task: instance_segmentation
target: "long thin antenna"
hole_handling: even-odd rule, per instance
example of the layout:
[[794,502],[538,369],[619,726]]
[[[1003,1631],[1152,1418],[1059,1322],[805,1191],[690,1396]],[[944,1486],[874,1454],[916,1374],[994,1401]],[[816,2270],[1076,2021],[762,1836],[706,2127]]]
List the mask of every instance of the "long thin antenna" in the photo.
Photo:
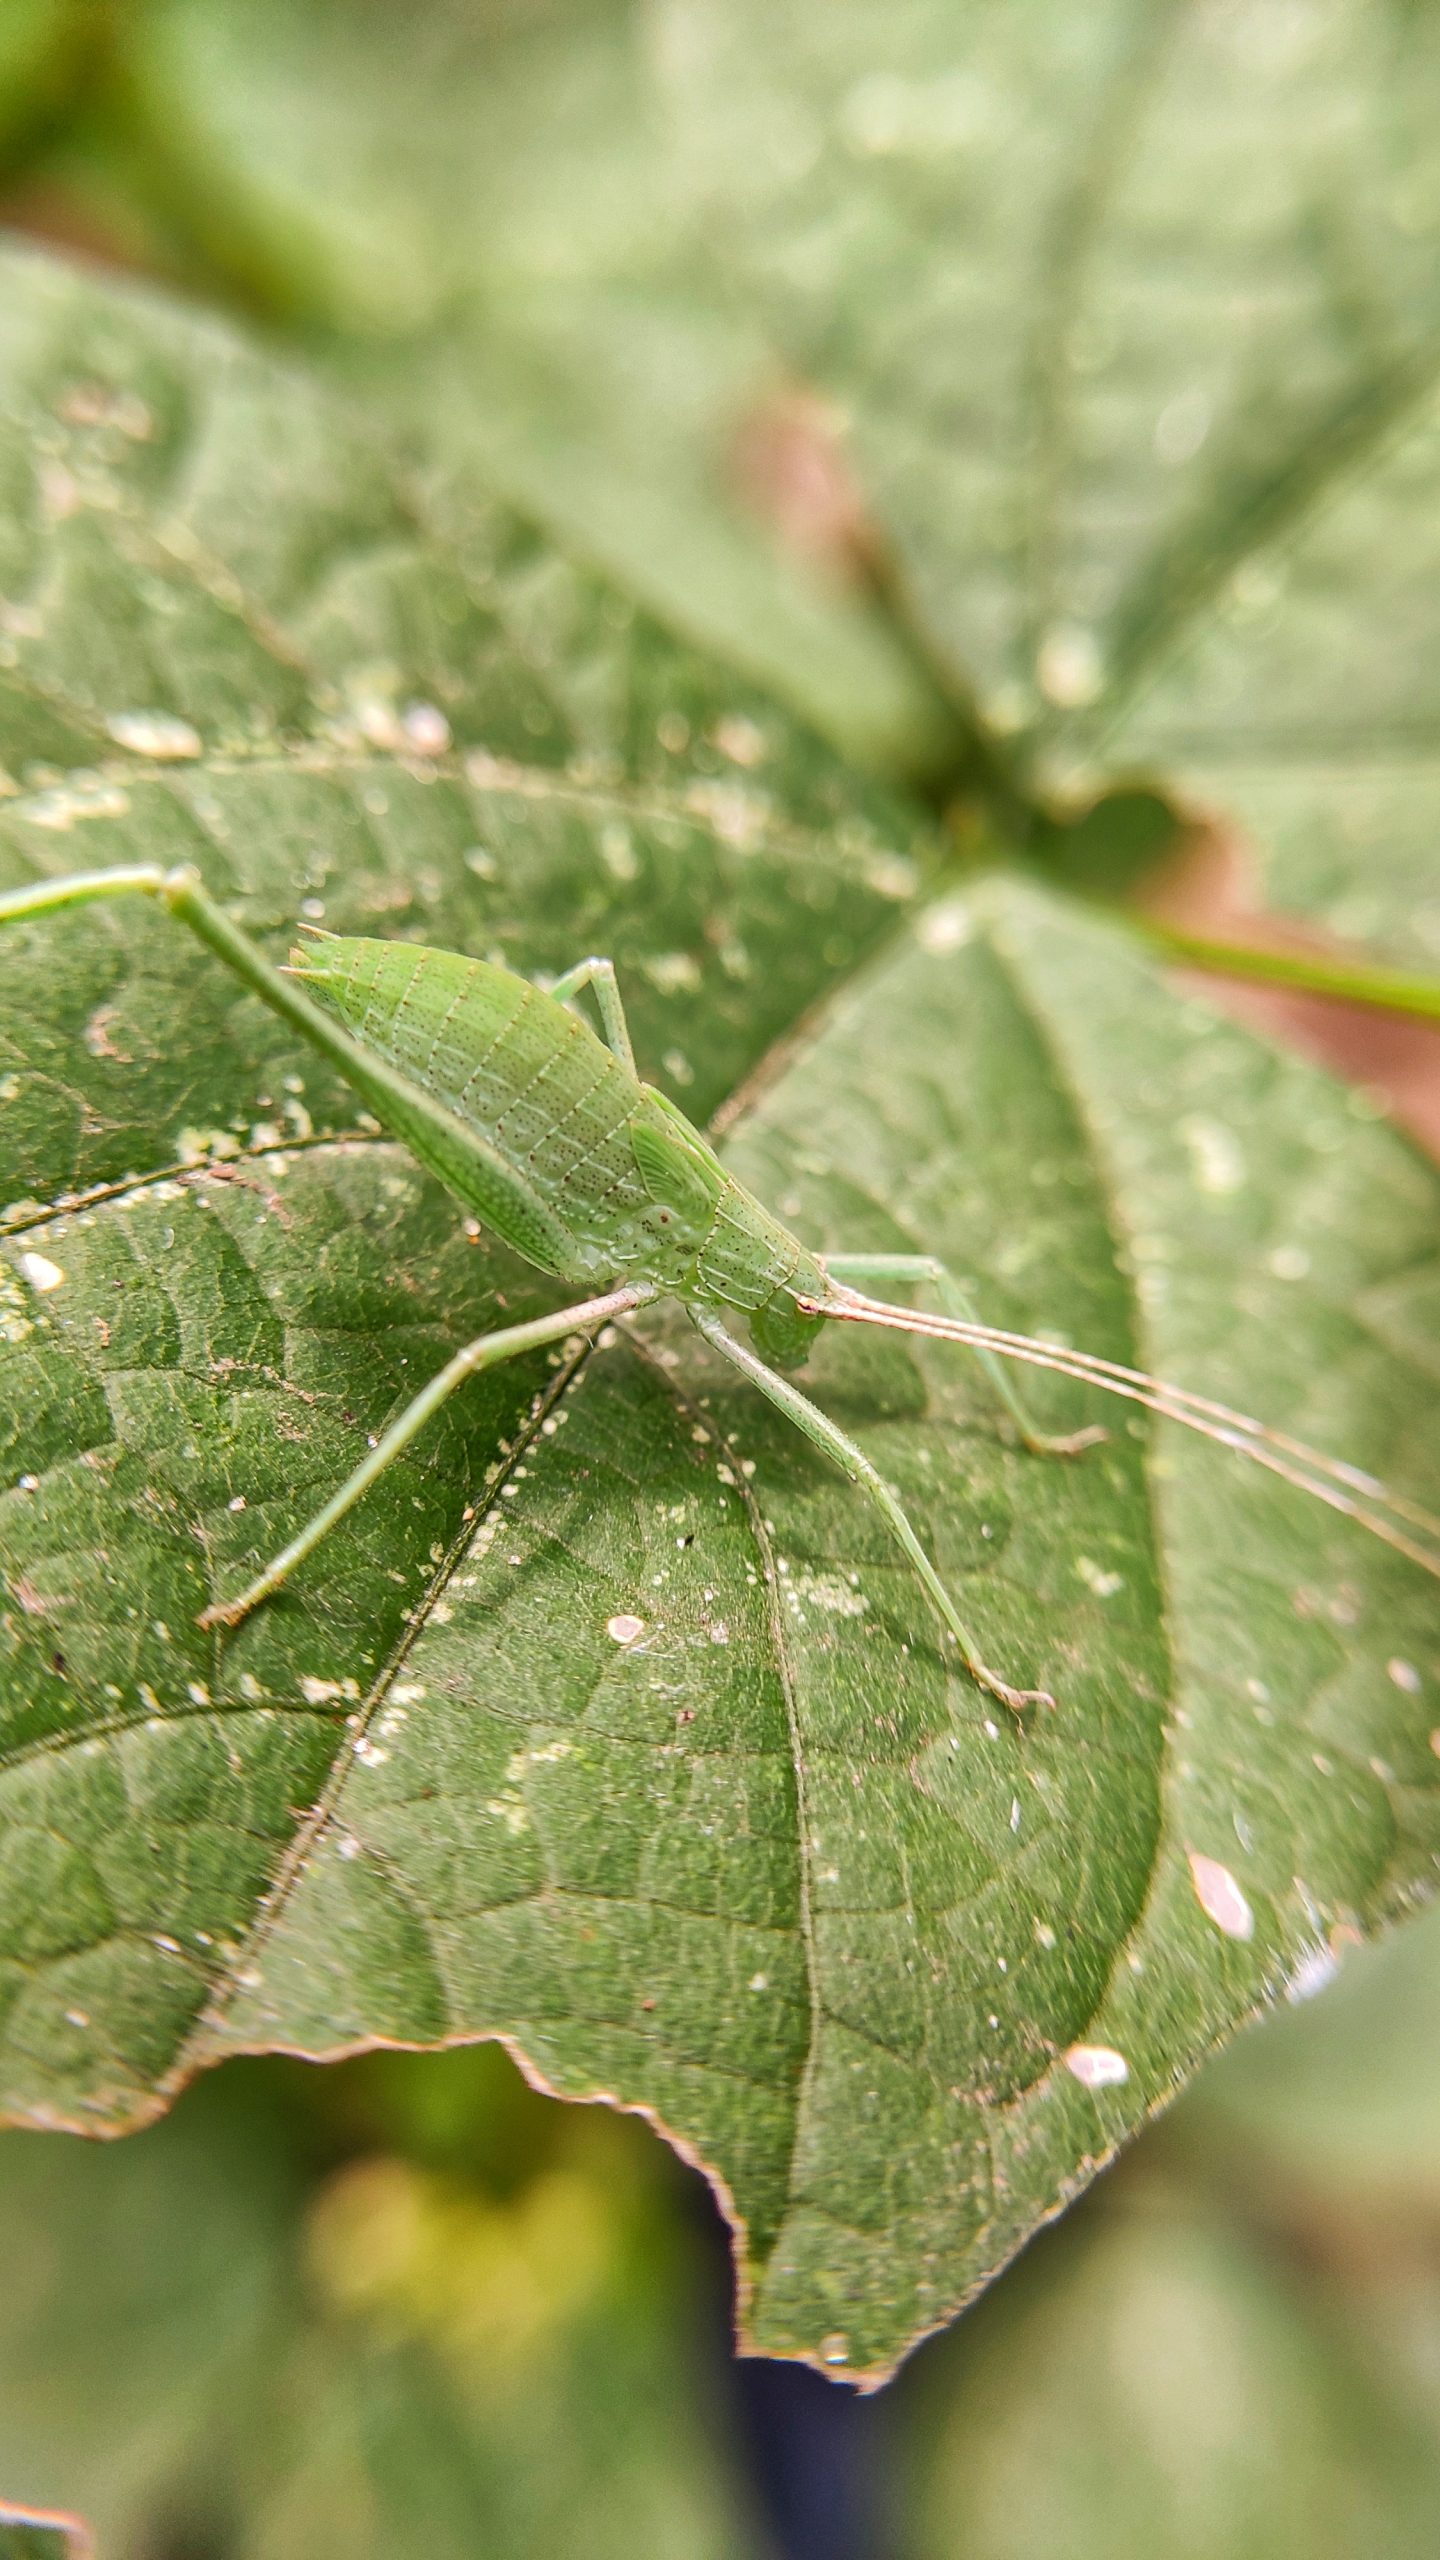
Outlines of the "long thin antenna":
[[[1246,1457],[1354,1521],[1440,1579],[1440,1521],[1409,1500],[1392,1494],[1376,1477],[1217,1402],[1114,1361],[1002,1329],[873,1300],[835,1283],[837,1295],[828,1301],[799,1300],[800,1311],[835,1320],[864,1323],[984,1350],[1087,1383],[1142,1406]],[[1438,1543],[1424,1545],[1397,1524],[1403,1521]]]

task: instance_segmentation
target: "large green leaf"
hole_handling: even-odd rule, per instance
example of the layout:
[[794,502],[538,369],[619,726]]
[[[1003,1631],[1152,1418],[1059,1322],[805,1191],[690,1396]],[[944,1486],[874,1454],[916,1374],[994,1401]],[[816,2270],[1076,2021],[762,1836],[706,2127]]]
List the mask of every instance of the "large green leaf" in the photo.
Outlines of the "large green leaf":
[[[1215,2043],[1342,1931],[1367,1928],[1432,1887],[1440,1844],[1435,1585],[1360,1529],[1200,1442],[1125,1426],[1082,1464],[1044,1464],[1011,1448],[963,1355],[883,1340],[826,1344],[815,1386],[907,1493],[992,1658],[1060,1703],[1020,1732],[945,1662],[920,1593],[850,1489],[663,1315],[598,1347],[491,1373],[358,1511],[284,1596],[220,1645],[193,1618],[316,1505],[411,1388],[462,1338],[555,1294],[480,1238],[294,1043],[158,915],[111,908],[6,935],[0,953],[6,1156],[4,1430],[3,2093],[29,2125],[124,2126],[226,2051],[505,2037],[551,2087],[644,2109],[710,2171],[742,2237],[750,2341],[872,2376],[975,2289]],[[593,947],[618,959],[644,1065],[724,1125],[744,1173],[815,1241],[938,1250],[975,1276],[989,1311],[1226,1392],[1436,1503],[1435,1177],[1336,1088],[1172,996],[1108,934],[1029,890],[933,895],[911,825],[764,704],[683,651],[488,505],[395,486],[355,420],[213,329],[18,260],[2,305],[9,665],[0,670],[1,877],[186,854],[277,950],[296,911],[554,967]]]
[[286,0],[145,0],[125,28],[123,107],[138,141],[133,177],[210,269],[299,322],[331,332],[330,361],[365,378],[395,419],[519,497],[682,626],[760,676],[856,748],[905,768],[944,752],[946,724],[897,643],[836,573],[809,573],[769,540],[740,490],[746,435],[790,387],[758,324],[734,302],[710,261],[703,210],[673,149],[639,0],[416,0],[401,13],[354,0],[296,9]]
[[1107,776],[1141,773],[1245,824],[1263,854],[1272,897],[1413,957],[1440,956],[1435,870],[1436,554],[1440,49],[1432,10],[1360,0],[1245,1],[1220,11],[1191,0],[1103,0],[1091,7],[995,0],[958,12],[940,0],[814,8],[755,0],[660,0],[665,52],[693,166],[704,169],[746,297],[765,311],[795,366],[845,405],[866,490],[890,532],[919,616],[997,738],[1041,787],[1085,795]]

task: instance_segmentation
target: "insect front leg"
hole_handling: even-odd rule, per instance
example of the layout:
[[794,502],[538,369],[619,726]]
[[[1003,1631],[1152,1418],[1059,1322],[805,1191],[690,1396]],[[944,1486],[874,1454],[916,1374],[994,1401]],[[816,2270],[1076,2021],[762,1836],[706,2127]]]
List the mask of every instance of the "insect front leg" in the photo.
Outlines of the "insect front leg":
[[978,1685],[1017,1715],[1033,1705],[1053,1706],[1055,1702],[1049,1692],[1016,1690],[985,1664],[941,1577],[926,1552],[900,1502],[860,1447],[791,1383],[730,1334],[718,1317],[692,1304],[688,1312],[705,1339],[759,1388],[850,1480],[882,1516],[913,1567],[958,1646],[966,1669]]
[[575,1333],[588,1334],[653,1297],[655,1291],[629,1286],[535,1320],[481,1336],[464,1347],[411,1401],[330,1500],[235,1599],[211,1604],[197,1619],[201,1627],[235,1626],[288,1578],[383,1474],[458,1387],[487,1368]]
[[593,987],[602,1022],[606,1043],[632,1076],[637,1072],[625,1013],[613,962],[606,958],[591,956],[582,960],[550,985],[547,992],[559,1002],[566,1003],[587,985]]
[[[900,1281],[931,1287],[943,1312],[971,1325],[984,1322],[973,1300],[943,1262],[933,1256],[890,1253],[825,1255],[824,1269],[839,1280]],[[1024,1448],[1037,1455],[1074,1456],[1107,1438],[1103,1425],[1090,1425],[1071,1435],[1049,1435],[1037,1429],[1005,1363],[992,1351],[975,1345],[976,1355],[1016,1427]]]

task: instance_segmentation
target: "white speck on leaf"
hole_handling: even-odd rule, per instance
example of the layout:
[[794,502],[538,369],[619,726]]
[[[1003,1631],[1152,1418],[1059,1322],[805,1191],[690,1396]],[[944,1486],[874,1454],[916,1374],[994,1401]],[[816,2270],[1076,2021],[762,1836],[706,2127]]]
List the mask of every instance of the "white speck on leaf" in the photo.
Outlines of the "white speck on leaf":
[[1290,2003],[1302,2003],[1317,1996],[1336,1978],[1340,1970],[1339,1959],[1328,1946],[1320,1945],[1306,1953],[1286,1983],[1285,1996]]
[[1104,686],[1104,670],[1094,633],[1076,624],[1057,624],[1046,635],[1037,654],[1036,673],[1040,689],[1048,701],[1065,708],[1083,708],[1096,700]]
[[681,950],[649,956],[640,963],[644,974],[663,995],[698,992],[702,982],[700,966],[692,955]]
[[165,712],[137,710],[118,713],[106,720],[107,732],[114,742],[129,751],[159,761],[177,761],[197,758],[203,753],[203,741],[194,726],[182,718]]
[[405,742],[414,752],[426,756],[436,756],[444,753],[451,744],[451,730],[449,721],[436,705],[418,700],[409,704],[404,711],[401,724]]
[[1098,1598],[1109,1599],[1124,1587],[1124,1577],[1119,1572],[1102,1568],[1092,1559],[1084,1555],[1077,1557],[1075,1568],[1077,1575]]
[[1129,2067],[1125,2057],[1116,2050],[1102,2045],[1075,2044],[1068,2049],[1063,2057],[1066,2067],[1082,2086],[1092,2090],[1121,2085],[1129,2079]]
[[27,824],[58,832],[68,832],[75,823],[91,818],[121,817],[127,814],[130,806],[128,795],[117,786],[94,780],[62,786],[38,794],[25,803],[22,814]]
[[46,1257],[36,1252],[24,1252],[19,1258],[19,1269],[36,1293],[48,1293],[60,1287],[65,1279],[64,1271]]
[[1191,1154],[1197,1183],[1201,1190],[1217,1196],[1230,1195],[1242,1188],[1246,1179],[1245,1160],[1233,1132],[1222,1123],[1195,1115],[1181,1123],[1180,1133]]
[[1298,1245],[1278,1246],[1268,1257],[1268,1267],[1275,1277],[1288,1281],[1299,1281],[1306,1277],[1311,1267],[1309,1253]]
[[1406,1694],[1413,1695],[1419,1694],[1423,1684],[1421,1675],[1416,1666],[1401,1658],[1391,1658],[1387,1664],[1387,1674],[1392,1683]]
[[1240,1941],[1248,1941],[1254,1934],[1255,1923],[1253,1910],[1234,1875],[1220,1862],[1202,1853],[1190,1851],[1188,1860],[1197,1897],[1205,1914],[1223,1934]]
[[798,1578],[794,1589],[803,1603],[832,1615],[849,1618],[858,1618],[867,1615],[869,1604],[865,1596],[836,1574],[805,1574]]
[[921,918],[916,929],[917,938],[922,948],[931,954],[944,955],[964,947],[972,937],[975,923],[970,908],[962,899],[949,899],[929,909]]
[[606,1622],[606,1633],[616,1643],[623,1646],[633,1643],[644,1631],[646,1623],[644,1619],[630,1613],[617,1613]]
[[354,1678],[335,1680],[309,1675],[302,1675],[299,1682],[301,1692],[307,1703],[314,1705],[345,1699],[357,1701],[360,1693],[358,1684]]
[[1160,411],[1153,430],[1152,445],[1156,459],[1165,467],[1178,467],[1192,460],[1206,440],[1213,419],[1213,404],[1208,394],[1196,384],[1172,397]]

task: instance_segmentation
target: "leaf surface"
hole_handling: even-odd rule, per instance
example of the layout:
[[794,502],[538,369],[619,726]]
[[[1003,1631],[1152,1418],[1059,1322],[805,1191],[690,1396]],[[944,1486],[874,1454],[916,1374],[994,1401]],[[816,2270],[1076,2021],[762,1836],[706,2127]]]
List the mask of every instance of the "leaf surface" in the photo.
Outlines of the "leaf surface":
[[863,485],[890,537],[917,615],[998,744],[1035,787],[1084,800],[1108,779],[1146,778],[1248,831],[1273,901],[1421,964],[1440,957],[1434,863],[1437,441],[1440,45],[1426,14],[1327,0],[1279,14],[1263,0],[1217,11],[1188,0],[1108,0],[1085,10],[998,0],[959,15],[936,0],[896,9],[663,0],[664,55],[693,167],[707,180],[743,295],[764,312],[795,367],[845,405]]
[[360,379],[395,421],[470,470],[476,466],[681,627],[769,684],[857,751],[904,770],[944,753],[950,724],[898,644],[836,566],[826,572],[784,556],[744,497],[747,449],[773,417],[782,436],[787,379],[757,319],[739,305],[711,258],[706,215],[676,148],[645,7],[632,0],[567,0],[538,12],[513,0],[419,0],[401,16],[352,0],[300,11],[274,0],[148,0],[126,30],[126,112],[145,128],[150,183],[203,259],[310,331],[335,369]]
[[11,152],[53,107],[71,64],[79,32],[78,15],[68,0],[10,0],[0,23],[0,152]]
[[[904,1491],[991,1660],[1060,1703],[1019,1730],[946,1662],[921,1593],[851,1489],[670,1316],[478,1380],[275,1602],[222,1643],[193,1622],[309,1516],[410,1392],[466,1337],[556,1302],[552,1288],[479,1237],[292,1041],[161,916],[116,905],[9,932],[0,944],[3,1692],[0,2080],[14,2120],[97,2130],[129,2125],[223,2053],[505,2037],[547,2086],[647,2111],[719,2186],[743,2240],[746,2337],[872,2378],[972,2292],[1224,2035],[1327,1946],[1431,1891],[1440,1847],[1435,1584],[1359,1529],[1203,1443],[1111,1413],[1105,1447],[1070,1465],[1024,1456],[961,1352],[878,1337],[823,1344],[813,1389]],[[1435,1176],[1324,1079],[1174,997],[1100,927],[1016,884],[943,890],[916,824],[745,687],[695,658],[488,501],[394,481],[358,415],[162,305],[15,259],[3,303],[0,463],[10,495],[0,859],[6,881],[129,858],[192,858],[250,928],[282,950],[296,916],[465,947],[552,972],[595,948],[617,958],[643,1067],[720,1128],[740,1172],[814,1243],[945,1253],[993,1314],[1225,1394],[1437,1505]],[[1085,1394],[1041,1380],[1035,1401],[1064,1428],[1092,1417]]]

